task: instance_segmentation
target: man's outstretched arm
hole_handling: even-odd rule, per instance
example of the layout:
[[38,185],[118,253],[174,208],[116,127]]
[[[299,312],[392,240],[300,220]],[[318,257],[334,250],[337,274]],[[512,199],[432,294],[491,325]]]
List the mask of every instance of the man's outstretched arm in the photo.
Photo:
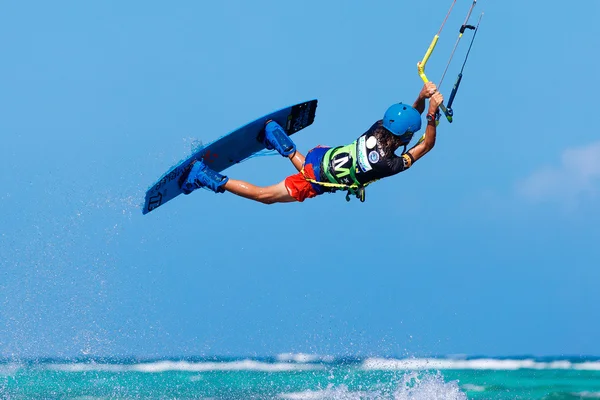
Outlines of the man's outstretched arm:
[[430,99],[428,113],[428,120],[425,133],[425,139],[416,145],[408,151],[413,163],[422,157],[434,147],[436,139],[436,121],[435,117],[440,105],[443,103],[443,97],[440,92],[436,92]]

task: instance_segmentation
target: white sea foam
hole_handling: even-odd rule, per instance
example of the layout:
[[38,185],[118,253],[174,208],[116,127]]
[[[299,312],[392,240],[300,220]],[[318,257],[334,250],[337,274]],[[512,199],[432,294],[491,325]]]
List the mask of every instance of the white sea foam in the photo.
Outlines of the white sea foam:
[[578,393],[572,393],[573,396],[576,396],[582,398],[592,398],[597,399],[595,398],[600,398],[600,392],[582,392]]
[[463,390],[477,392],[483,392],[487,389],[483,386],[482,386],[471,384],[465,384],[460,386]]
[[457,381],[445,382],[441,373],[433,374],[420,374],[413,372],[404,376],[400,385],[394,394],[394,400],[428,400],[432,399],[455,400],[467,400],[466,394],[460,390],[459,386]]
[[573,363],[565,360],[548,362],[543,362],[530,359],[517,360],[513,359],[478,359],[464,360],[442,359],[429,358],[399,359],[370,358],[363,362],[362,368],[366,370],[455,370],[459,369],[470,370],[511,370],[528,369],[547,370],[551,369],[564,370],[572,369],[579,370],[600,370],[600,362],[593,362]]
[[105,372],[123,372],[131,370],[128,365],[114,364],[85,363],[72,363],[68,364],[47,364],[46,369],[65,372],[88,372],[92,371]]
[[128,365],[110,364],[88,363],[60,364],[52,364],[47,367],[50,369],[71,372],[103,371],[110,372],[121,372],[130,371],[150,373],[158,373],[168,371],[186,371],[193,372],[216,371],[247,371],[278,372],[297,371],[321,369],[325,367],[319,365],[305,364],[281,363],[268,363],[251,360],[239,360],[241,361],[223,362],[200,362],[178,361],[161,361]]
[[321,367],[316,365],[281,363],[268,363],[251,360],[241,360],[230,362],[195,362],[179,361],[166,361],[144,364],[138,364],[134,366],[134,370],[145,372],[160,372],[173,370],[178,371],[238,371],[242,370],[249,371],[254,371],[275,372],[284,371],[307,370],[320,369]]
[[[439,374],[418,374],[413,372],[404,376],[393,388],[393,400],[429,400],[433,399],[454,400],[467,400],[466,395],[460,389],[457,382],[444,382],[443,377]],[[306,391],[280,394],[279,398],[290,400],[377,400],[390,399],[390,390],[360,391],[351,391],[344,384],[337,387],[330,385],[327,389],[318,391]]]
[[12,363],[8,364],[4,364],[0,365],[0,376],[13,376],[16,372],[22,368],[23,367],[19,364],[15,363]]
[[311,391],[310,390],[306,391],[293,393],[287,393],[281,394],[277,397],[284,399],[293,400],[313,400],[322,399],[323,395],[321,391]]
[[334,361],[334,357],[328,356],[323,356],[310,354],[300,353],[283,353],[278,355],[277,356],[277,360],[283,362],[309,363],[313,362],[317,362],[321,361],[330,362]]
[[[301,354],[281,354],[276,358],[280,361],[272,363],[248,359],[235,361],[213,361],[209,362],[175,361],[168,360],[152,362],[142,362],[135,364],[96,363],[92,362],[47,364],[45,368],[69,372],[85,372],[89,371],[122,372],[131,371],[153,373],[158,373],[168,371],[188,371],[193,372],[216,371],[246,371],[279,372],[327,369],[327,365],[321,364],[322,361],[328,362],[329,358],[299,353]],[[385,358],[370,358],[363,361],[359,368],[366,370],[391,370],[408,371],[441,370],[516,370],[524,369],[545,370],[577,370],[600,371],[600,361],[572,362],[565,360],[560,360],[544,362],[531,359],[493,359],[489,358],[473,359],[447,359],[425,358],[391,359]],[[4,365],[0,370],[0,375],[10,375],[23,366],[13,365]]]
[[584,363],[579,363],[573,364],[573,368],[577,370],[591,370],[596,371],[600,370],[600,362],[582,362]]
[[368,393],[360,391],[352,392],[344,385],[337,387],[330,385],[327,389],[315,391],[308,390],[300,392],[280,394],[278,397],[283,399],[292,400],[365,400],[370,399],[374,400],[382,397],[374,393]]

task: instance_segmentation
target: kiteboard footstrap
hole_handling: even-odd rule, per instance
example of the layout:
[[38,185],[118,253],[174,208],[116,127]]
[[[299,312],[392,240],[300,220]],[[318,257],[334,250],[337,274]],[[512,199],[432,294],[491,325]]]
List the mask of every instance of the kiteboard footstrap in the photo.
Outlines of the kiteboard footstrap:
[[229,179],[228,177],[220,174],[206,166],[204,162],[200,160],[192,163],[188,173],[181,176],[181,188],[184,194],[189,194],[193,191],[200,188],[205,187],[216,193],[222,193],[225,191],[224,186]]
[[277,150],[282,156],[287,157],[294,153],[296,151],[296,147],[294,143],[290,138],[282,127],[275,121],[271,120],[265,125],[264,136],[262,139],[269,150]]

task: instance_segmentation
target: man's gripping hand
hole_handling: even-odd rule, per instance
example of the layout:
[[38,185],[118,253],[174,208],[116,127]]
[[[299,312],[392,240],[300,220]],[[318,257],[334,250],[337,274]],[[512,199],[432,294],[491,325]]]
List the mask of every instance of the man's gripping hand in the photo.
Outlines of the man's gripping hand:
[[435,92],[430,98],[429,105],[429,109],[428,114],[434,115],[437,113],[440,106],[443,102],[444,100],[443,95],[439,92]]
[[419,99],[426,99],[430,98],[437,92],[437,88],[436,84],[432,82],[427,82],[429,83],[425,83],[420,93],[419,94]]

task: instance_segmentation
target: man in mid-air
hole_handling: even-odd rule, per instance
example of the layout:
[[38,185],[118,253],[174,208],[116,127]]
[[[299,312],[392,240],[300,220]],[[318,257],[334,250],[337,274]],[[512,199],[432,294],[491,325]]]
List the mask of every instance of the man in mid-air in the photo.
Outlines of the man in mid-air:
[[[183,191],[187,194],[198,188],[206,187],[217,193],[227,191],[239,196],[267,204],[301,201],[325,193],[340,190],[347,190],[364,200],[364,187],[374,181],[397,174],[409,168],[434,147],[436,139],[436,115],[443,99],[435,84],[430,82],[425,84],[412,106],[402,103],[394,104],[388,108],[382,120],[375,122],[370,129],[349,145],[336,147],[315,147],[308,152],[306,157],[296,150],[296,146],[276,122],[268,121],[265,127],[265,144],[267,148],[276,150],[285,157],[289,158],[298,172],[279,183],[268,187],[259,187],[240,180],[231,179],[212,170],[203,161],[196,161],[188,173],[181,176],[180,183]],[[425,111],[426,99],[429,99],[426,131],[423,139],[406,152],[406,148],[413,136],[421,127],[421,114]],[[399,156],[394,153],[402,146],[404,152]]]

